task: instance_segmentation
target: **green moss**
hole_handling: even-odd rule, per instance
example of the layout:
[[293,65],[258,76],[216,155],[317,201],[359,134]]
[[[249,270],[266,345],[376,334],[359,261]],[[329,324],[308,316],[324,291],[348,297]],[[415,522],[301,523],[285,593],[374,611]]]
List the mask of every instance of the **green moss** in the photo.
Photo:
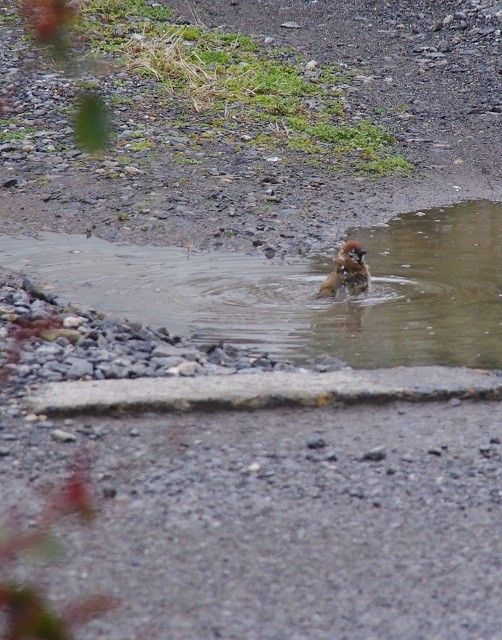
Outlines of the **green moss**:
[[308,131],[313,137],[320,141],[334,144],[340,151],[345,151],[353,149],[369,152],[380,149],[393,141],[392,136],[382,128],[366,121],[361,121],[354,125],[334,125],[326,123],[317,124],[309,128]]
[[112,105],[117,107],[119,106],[132,104],[134,102],[131,97],[114,94],[111,98],[110,101]]
[[108,18],[112,20],[125,19],[132,17],[145,18],[157,21],[168,21],[171,17],[171,11],[164,5],[157,4],[153,5],[143,0],[90,0],[86,3],[85,12],[93,14],[103,14]]
[[184,165],[193,165],[198,164],[201,162],[200,161],[196,159],[186,155],[182,152],[177,152],[173,154],[173,160],[178,163]]
[[305,136],[294,135],[288,138],[287,146],[291,149],[295,151],[300,151],[309,154],[320,154],[323,152],[323,148],[309,137]]
[[384,157],[364,162],[360,162],[357,167],[362,171],[375,175],[382,176],[395,173],[403,175],[409,175],[413,170],[414,166],[403,155],[394,155],[392,156]]
[[139,140],[137,141],[132,143],[127,147],[130,149],[135,152],[137,152],[146,151],[151,149],[155,146],[153,142],[150,140]]
[[329,115],[333,115],[340,118],[345,117],[346,113],[345,106],[343,102],[339,100],[336,100],[330,105],[325,109],[325,113]]
[[6,142],[10,141],[23,140],[29,137],[38,131],[30,126],[25,128],[9,129],[0,131],[0,142]]
[[208,66],[214,65],[215,66],[221,65],[225,65],[230,63],[232,59],[232,55],[230,53],[223,51],[198,50],[193,53],[197,60]]
[[287,122],[288,122],[289,127],[295,131],[304,132],[308,130],[309,126],[309,122],[307,118],[300,116],[293,116],[288,118]]

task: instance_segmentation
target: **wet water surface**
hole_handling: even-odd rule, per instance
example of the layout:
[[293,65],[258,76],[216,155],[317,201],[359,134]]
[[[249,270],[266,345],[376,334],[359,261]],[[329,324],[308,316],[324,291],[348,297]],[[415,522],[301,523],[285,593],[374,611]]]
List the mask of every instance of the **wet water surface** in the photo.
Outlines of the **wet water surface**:
[[331,266],[331,255],[293,264],[278,264],[261,257],[242,254],[194,254],[178,248],[122,246],[83,236],[47,233],[41,239],[0,237],[0,264],[39,277],[56,292],[61,300],[166,328],[174,333],[196,336],[200,343],[208,344],[223,339],[231,343],[254,347],[282,358],[305,362],[323,354],[335,355],[355,367],[432,364],[502,367],[502,205],[482,202],[410,214],[390,222],[385,228],[355,230],[349,235],[360,240],[368,250],[367,260],[373,275],[373,292],[363,299],[343,302],[314,299],[315,293]]

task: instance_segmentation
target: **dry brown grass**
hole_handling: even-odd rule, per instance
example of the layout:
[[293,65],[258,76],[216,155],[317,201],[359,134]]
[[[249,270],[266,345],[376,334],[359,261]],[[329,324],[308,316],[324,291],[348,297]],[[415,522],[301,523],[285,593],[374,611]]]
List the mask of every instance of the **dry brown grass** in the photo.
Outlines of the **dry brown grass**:
[[138,71],[142,70],[148,74],[163,82],[173,94],[181,89],[183,93],[192,103],[195,110],[200,111],[210,106],[216,96],[216,74],[205,65],[193,49],[180,35],[176,33],[166,36],[148,37],[143,34],[140,38],[131,39],[126,47],[126,58],[129,68]]

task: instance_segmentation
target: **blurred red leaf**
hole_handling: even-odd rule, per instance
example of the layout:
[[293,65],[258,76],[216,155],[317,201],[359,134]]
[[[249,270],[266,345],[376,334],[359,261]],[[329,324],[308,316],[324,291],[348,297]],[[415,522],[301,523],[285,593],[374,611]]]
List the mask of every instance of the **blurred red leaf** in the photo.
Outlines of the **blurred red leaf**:
[[99,594],[95,594],[86,598],[82,601],[73,603],[67,606],[63,616],[68,626],[85,623],[115,608],[119,605],[119,600],[107,595]]
[[65,0],[23,0],[22,5],[22,12],[28,21],[37,39],[44,43],[56,42],[61,36],[64,28],[74,17],[77,10]]

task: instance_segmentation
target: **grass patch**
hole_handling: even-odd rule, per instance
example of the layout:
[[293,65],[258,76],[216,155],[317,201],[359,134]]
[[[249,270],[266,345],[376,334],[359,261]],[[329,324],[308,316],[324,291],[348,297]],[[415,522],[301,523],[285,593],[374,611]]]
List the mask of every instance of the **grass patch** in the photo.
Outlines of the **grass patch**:
[[152,141],[148,140],[140,140],[131,143],[126,147],[132,151],[137,152],[147,151],[153,148],[156,145]]
[[158,4],[150,4],[144,0],[79,0],[78,4],[83,12],[90,14],[100,14],[109,21],[117,21],[127,19],[133,17],[158,21],[167,21],[172,17],[170,11],[166,6]]
[[[12,141],[23,140],[29,137],[37,132],[36,128],[29,127],[21,129],[8,129],[0,130],[0,142],[8,142]],[[8,119],[0,122],[0,127],[5,126],[3,123],[9,123]]]
[[344,84],[350,83],[352,72],[337,65],[317,65],[313,74],[294,49],[267,49],[247,35],[206,29],[195,25],[176,25],[169,22],[169,11],[163,6],[153,6],[142,0],[89,0],[83,4],[84,26],[96,50],[120,54],[129,69],[138,74],[155,78],[179,108],[187,107],[200,114],[198,121],[231,136],[238,134],[243,124],[259,129],[253,144],[269,148],[281,146],[312,156],[316,154],[325,162],[330,156],[345,157],[366,171],[378,175],[393,171],[404,173],[410,170],[405,159],[391,154],[393,138],[386,130],[368,121],[351,122],[341,99]]
[[394,155],[364,162],[359,163],[358,167],[361,171],[378,176],[382,176],[395,173],[403,175],[408,175],[413,171],[414,165],[407,160],[403,155]]

